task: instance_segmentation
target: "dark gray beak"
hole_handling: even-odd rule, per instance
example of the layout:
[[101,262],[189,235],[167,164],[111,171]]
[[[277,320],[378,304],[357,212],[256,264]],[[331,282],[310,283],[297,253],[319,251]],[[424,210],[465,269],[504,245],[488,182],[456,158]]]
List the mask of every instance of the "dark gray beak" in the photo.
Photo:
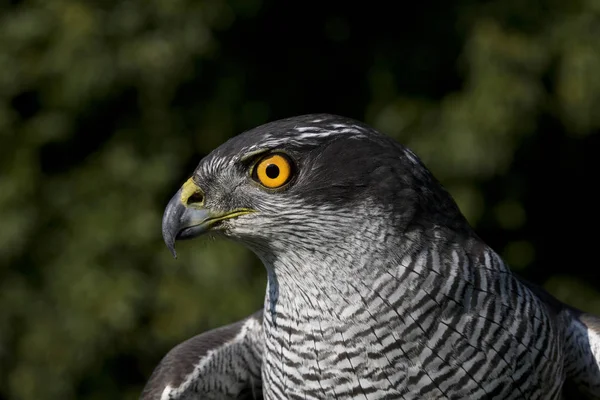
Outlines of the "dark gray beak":
[[214,211],[204,206],[204,193],[190,178],[174,196],[170,200],[165,210],[162,221],[162,233],[165,244],[176,259],[175,240],[190,239],[199,236],[208,231],[219,222],[228,219],[255,212],[255,210],[244,208],[238,208],[233,210],[223,211]]
[[181,200],[182,188],[172,197],[165,210],[162,221],[162,233],[164,241],[166,245],[176,259],[175,242],[177,240],[194,238],[204,233],[209,230],[211,224],[209,223],[215,216],[208,210],[202,207],[188,206],[184,205]]

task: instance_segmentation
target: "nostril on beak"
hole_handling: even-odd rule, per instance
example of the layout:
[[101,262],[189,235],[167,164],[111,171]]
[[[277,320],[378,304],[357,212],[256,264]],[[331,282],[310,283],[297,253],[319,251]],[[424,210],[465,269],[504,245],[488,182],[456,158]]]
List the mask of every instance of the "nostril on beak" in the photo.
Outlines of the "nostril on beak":
[[204,201],[204,194],[200,188],[193,182],[192,177],[186,181],[182,187],[180,201],[185,206],[189,206],[193,205],[195,206],[199,206],[203,205]]
[[204,201],[204,195],[200,192],[194,192],[187,200],[187,205],[202,205]]

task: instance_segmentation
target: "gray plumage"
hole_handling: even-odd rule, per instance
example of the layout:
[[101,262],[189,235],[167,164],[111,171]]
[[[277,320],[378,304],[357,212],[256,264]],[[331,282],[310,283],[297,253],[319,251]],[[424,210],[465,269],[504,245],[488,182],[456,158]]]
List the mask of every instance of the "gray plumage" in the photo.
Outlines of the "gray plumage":
[[[174,348],[157,367],[142,395],[142,399],[232,399],[236,398],[297,399],[562,399],[570,386],[594,398],[600,398],[599,320],[561,303],[542,290],[514,276],[501,258],[474,233],[453,200],[413,152],[362,123],[338,116],[319,114],[285,119],[264,125],[232,138],[201,161],[192,178],[170,201],[163,219],[163,234],[170,249],[176,239],[192,238],[208,231],[243,243],[257,254],[269,272],[264,310],[243,321],[198,336]],[[255,166],[265,155],[282,153],[292,162],[290,179],[279,189],[267,188],[257,181]]]

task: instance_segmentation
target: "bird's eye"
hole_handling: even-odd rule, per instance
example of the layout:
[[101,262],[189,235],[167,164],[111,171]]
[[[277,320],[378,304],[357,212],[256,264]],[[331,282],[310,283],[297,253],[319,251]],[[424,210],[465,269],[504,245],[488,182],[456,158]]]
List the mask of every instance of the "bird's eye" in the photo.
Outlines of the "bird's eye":
[[290,180],[292,173],[292,165],[290,160],[285,155],[279,154],[273,154],[264,158],[257,163],[254,169],[253,178],[263,185],[268,188],[279,188]]

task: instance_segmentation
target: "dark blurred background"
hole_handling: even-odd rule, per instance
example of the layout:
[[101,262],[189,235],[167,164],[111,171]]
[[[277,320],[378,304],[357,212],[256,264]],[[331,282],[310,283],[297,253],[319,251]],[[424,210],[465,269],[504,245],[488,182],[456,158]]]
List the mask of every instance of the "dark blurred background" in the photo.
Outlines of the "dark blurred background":
[[179,245],[179,258],[174,261],[161,240],[162,209],[202,157],[231,136],[268,121],[311,112],[331,112],[363,120],[411,147],[450,191],[480,235],[509,262],[516,272],[548,289],[555,296],[585,310],[600,313],[597,193],[600,139],[600,0],[542,0],[379,2],[292,2],[263,0],[107,0],[91,2],[76,0],[11,0],[0,5],[0,399],[136,399],[155,365],[173,345],[200,332],[241,318],[262,306],[266,275],[255,257],[243,248],[227,242],[190,241]]

